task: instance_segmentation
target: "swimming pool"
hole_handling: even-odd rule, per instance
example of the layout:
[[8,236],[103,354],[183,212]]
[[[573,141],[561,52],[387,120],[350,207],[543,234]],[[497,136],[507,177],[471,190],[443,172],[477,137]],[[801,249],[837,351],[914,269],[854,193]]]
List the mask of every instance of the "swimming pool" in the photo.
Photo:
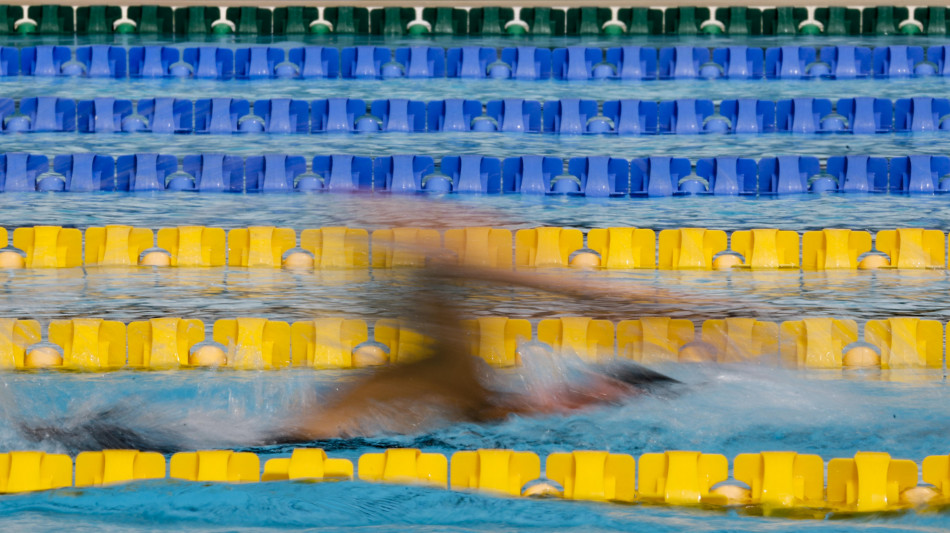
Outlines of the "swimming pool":
[[[476,448],[508,448],[540,454],[587,448],[635,455],[683,448],[726,455],[781,449],[830,457],[851,457],[858,451],[882,451],[920,463],[926,456],[944,454],[946,385],[943,369],[792,371],[767,358],[743,365],[661,365],[657,367],[687,384],[681,389],[564,417],[512,418],[500,424],[456,424],[412,435],[306,443],[355,462],[361,454],[403,446],[444,454]],[[276,528],[468,531],[479,529],[784,531],[852,529],[939,530],[947,527],[946,512],[905,512],[864,515],[837,522],[755,517],[756,511],[536,500],[368,482],[222,484],[160,480],[110,487],[5,495],[0,501],[5,523],[30,529],[271,529]],[[47,321],[92,316],[121,321],[180,316],[203,319],[209,334],[214,320],[246,315],[290,322],[326,316],[373,320],[400,317],[412,284],[407,271],[380,269],[293,271],[240,268],[89,268],[2,270],[4,316]],[[571,136],[465,132],[413,134],[265,135],[260,136],[42,133],[2,136],[3,151],[54,155],[90,152],[112,155],[152,152],[182,155],[216,152],[244,156],[275,152],[306,156],[344,154],[376,157],[399,154],[575,157],[606,154],[627,159],[656,155],[697,158],[728,155],[758,158],[787,154],[826,157],[857,154],[891,157],[949,153],[945,134],[686,136]],[[20,420],[83,420],[88,414],[118,403],[135,406],[125,423],[158,434],[186,411],[200,424],[175,446],[184,449],[229,448],[255,452],[264,460],[289,455],[293,446],[246,447],[249,437],[317,390],[325,394],[353,372],[304,369],[272,371],[193,370],[107,373],[10,372],[4,381],[0,449],[77,453],[58,444],[32,442],[16,428]],[[464,291],[460,307],[473,316],[504,316],[537,320],[581,313],[614,321],[646,315],[681,316],[694,320],[749,315],[778,322],[809,316],[870,320],[906,316],[948,321],[942,295],[949,285],[946,270],[795,271],[695,271],[651,270],[570,272],[580,280],[681,290],[711,300],[685,314],[676,308],[643,308],[620,299],[570,302],[530,289]],[[454,97],[552,99],[764,98],[871,96],[893,99],[946,93],[944,77],[891,80],[684,80],[635,83],[484,80],[105,80],[19,77],[0,80],[4,96],[17,99],[33,96],[145,98],[153,96],[270,98],[405,97],[426,101]],[[439,227],[478,225],[486,208],[513,230],[541,226],[592,228],[634,226],[659,230],[695,226],[731,231],[770,227],[800,232],[830,228],[876,231],[906,226],[950,231],[946,197],[935,195],[808,194],[779,197],[589,198],[553,196],[458,194],[421,199],[446,204],[454,219],[434,221]],[[346,224],[371,230],[419,224],[426,204],[391,199],[390,208],[367,212],[363,198],[329,194],[199,194],[163,191],[148,193],[0,193],[0,226],[7,229],[53,224],[81,229],[117,223],[153,229],[190,225],[230,228],[264,225],[300,230]],[[939,37],[708,39],[625,37],[625,43],[721,45],[945,44]],[[332,44],[508,46],[507,38],[337,38]],[[103,38],[10,37],[4,45],[103,43]],[[612,46],[618,41],[601,38],[531,39],[537,46]],[[122,46],[166,42],[161,39],[116,36]],[[272,41],[267,38],[238,38],[233,46]]]

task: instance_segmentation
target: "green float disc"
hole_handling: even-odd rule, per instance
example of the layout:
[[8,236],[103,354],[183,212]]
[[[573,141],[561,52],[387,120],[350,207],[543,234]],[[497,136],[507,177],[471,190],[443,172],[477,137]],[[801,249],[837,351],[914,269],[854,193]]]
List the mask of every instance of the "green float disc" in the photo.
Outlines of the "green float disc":
[[411,35],[419,35],[428,33],[429,29],[425,25],[416,23],[418,24],[413,24],[408,27],[408,33]]
[[212,26],[212,33],[219,35],[228,34],[232,32],[231,28],[228,24],[220,23]]
[[606,35],[614,36],[623,34],[623,27],[618,24],[609,24],[603,28],[603,33]]
[[526,33],[526,29],[522,25],[518,24],[512,24],[506,28],[506,32],[510,35],[523,35]]
[[130,34],[135,33],[135,26],[131,24],[127,23],[123,23],[118,25],[115,29],[115,33],[122,34]]
[[716,24],[709,24],[702,28],[703,33],[710,35],[719,35],[723,33],[722,28]]
[[799,29],[800,33],[807,35],[817,35],[821,33],[821,30],[819,26],[815,24],[806,24]]
[[310,26],[310,32],[313,34],[317,34],[322,35],[331,33],[331,29],[327,24],[321,23],[317,23]]
[[905,24],[900,30],[902,34],[911,35],[916,35],[921,33],[920,28],[915,24]]
[[22,23],[17,28],[17,32],[21,34],[27,34],[36,33],[37,29],[36,25],[32,23]]

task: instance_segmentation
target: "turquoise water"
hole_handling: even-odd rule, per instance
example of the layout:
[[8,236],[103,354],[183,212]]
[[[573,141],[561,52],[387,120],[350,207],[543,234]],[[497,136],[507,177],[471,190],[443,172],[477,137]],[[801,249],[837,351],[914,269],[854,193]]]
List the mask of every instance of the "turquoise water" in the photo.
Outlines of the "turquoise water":
[[[666,369],[688,384],[679,395],[637,398],[621,405],[567,417],[510,420],[493,425],[460,424],[417,435],[309,443],[326,448],[330,454],[355,460],[359,454],[395,446],[410,446],[441,453],[480,447],[509,447],[541,453],[579,449],[605,449],[624,454],[686,448],[727,455],[779,448],[831,457],[852,455],[856,450],[889,450],[893,455],[918,460],[934,452],[950,428],[937,405],[947,405],[949,388],[941,381],[906,383],[877,381],[873,376],[854,376],[828,380],[767,367],[683,367]],[[622,531],[666,531],[939,530],[946,527],[946,513],[907,513],[871,516],[836,523],[745,516],[743,512],[555,501],[519,500],[434,489],[349,482],[313,484],[284,482],[235,486],[163,481],[99,489],[65,489],[39,494],[6,496],[0,500],[0,513],[8,526],[47,530],[63,527],[103,530],[184,529],[210,531],[252,528],[360,529],[391,532],[408,528],[438,531],[549,529],[561,531],[617,530]],[[121,373],[98,376],[26,375],[7,380],[4,393],[17,400],[19,416],[49,416],[53,409],[79,419],[87,409],[121,401],[143,406],[133,426],[158,432],[183,417],[207,421],[184,442],[185,446],[235,445],[267,417],[277,415],[317,381],[324,391],[329,384],[308,371],[273,373],[217,373],[213,372]],[[263,460],[289,453],[289,447],[254,447]],[[0,435],[4,447],[23,447],[24,441],[5,429]]]
[[[659,368],[685,383],[677,389],[565,417],[512,418],[497,424],[452,424],[425,428],[408,435],[304,443],[350,459],[388,447],[409,446],[446,454],[462,449],[509,447],[541,454],[582,448],[634,454],[684,448],[726,455],[780,449],[842,458],[864,449],[920,461],[927,455],[946,453],[950,391],[943,372],[799,372],[778,368],[769,357],[754,363],[730,366],[685,365]],[[559,531],[941,531],[950,527],[950,514],[917,512],[876,515],[838,521],[809,521],[757,517],[738,511],[510,499],[424,488],[350,483],[281,483],[230,485],[165,481],[96,489],[69,489],[0,498],[0,517],[9,529],[103,531],[160,529],[206,531],[294,529],[398,531],[554,530]],[[547,224],[583,228],[630,225],[658,229],[696,225],[730,231],[764,226],[801,231],[835,226],[874,231],[909,225],[950,231],[950,198],[943,196],[807,195],[791,198],[711,198],[613,199],[432,196],[415,201],[328,194],[257,195],[137,194],[0,194],[0,226],[128,224],[153,228],[191,224],[232,228],[260,224],[301,229],[341,224],[372,229],[405,225],[464,226],[491,223],[514,229]],[[312,395],[327,395],[352,373],[294,370],[278,372],[180,371],[91,374],[25,373],[0,375],[0,450],[32,448],[76,452],[59,442],[32,442],[17,426],[21,420],[75,426],[109,405],[127,406],[121,422],[154,437],[158,445],[188,449],[225,447],[255,451],[264,459],[288,455],[292,446],[254,446],[262,433]],[[200,317],[209,329],[215,319],[244,315],[294,321],[323,316],[390,318],[411,312],[412,279],[407,271],[295,272],[228,269],[87,269],[0,272],[0,302],[7,317],[50,319],[95,316],[126,321],[163,316]],[[946,272],[634,272],[577,274],[593,284],[615,284],[616,294],[575,301],[529,289],[487,287],[466,282],[454,288],[461,311],[472,316],[507,316],[533,319],[579,314],[616,320],[654,315],[701,319],[741,315],[776,321],[819,315],[862,321],[903,315],[950,321],[946,300],[950,279]],[[469,134],[414,135],[204,136],[37,134],[0,136],[0,150],[55,154],[89,151],[117,154],[151,151],[181,155],[200,152],[388,155],[393,153],[574,156],[607,154],[621,157],[808,154],[822,156],[870,153],[881,156],[950,152],[950,135],[629,137]],[[889,98],[946,94],[949,81],[940,78],[907,80],[597,83],[462,81],[106,81],[15,78],[0,81],[5,96],[55,95],[72,97],[233,96],[245,98],[404,97],[426,100],[454,97],[595,98],[777,97],[874,95]],[[702,303],[686,307],[637,305],[622,294],[639,287],[658,287],[693,296]],[[660,39],[649,43],[788,43],[781,40]],[[412,42],[506,45],[512,39],[439,39]],[[911,42],[896,38],[847,40],[873,45]],[[544,378],[544,366],[528,365],[521,376]],[[579,41],[553,38],[536,44],[558,46]],[[795,40],[795,44],[838,43],[841,39]],[[913,43],[943,44],[941,40],[914,38]],[[10,36],[5,44],[37,43]],[[584,40],[599,47],[619,41]],[[341,39],[338,44],[380,41]]]

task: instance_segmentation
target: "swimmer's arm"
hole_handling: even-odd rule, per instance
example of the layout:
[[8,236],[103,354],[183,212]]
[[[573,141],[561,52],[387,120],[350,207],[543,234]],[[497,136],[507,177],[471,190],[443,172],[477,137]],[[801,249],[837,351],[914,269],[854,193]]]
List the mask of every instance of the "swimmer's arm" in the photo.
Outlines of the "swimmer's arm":
[[459,279],[484,281],[501,284],[527,287],[578,298],[603,297],[623,298],[629,301],[647,303],[697,303],[707,299],[699,298],[679,292],[666,290],[641,285],[619,284],[613,281],[595,280],[585,277],[580,279],[576,276],[536,271],[516,271],[454,266],[444,266],[438,269],[438,275]]
[[[373,433],[380,406],[396,405],[409,411],[391,411],[404,414],[405,429],[400,428],[399,432],[412,431],[416,414],[409,412],[415,400],[431,401],[433,397],[450,412],[465,420],[488,420],[502,417],[492,412],[496,404],[494,396],[480,380],[481,364],[470,353],[470,349],[460,328],[460,319],[452,301],[438,286],[440,279],[432,276],[430,269],[416,272],[415,287],[411,294],[412,321],[422,326],[420,331],[433,341],[431,345],[414,347],[419,352],[403,354],[410,362],[379,368],[357,380],[346,385],[320,405],[313,405],[301,411],[283,431],[292,440],[314,440],[362,436]],[[400,420],[387,420],[386,428],[399,427]]]
[[602,319],[615,312],[629,313],[630,309],[623,309],[622,305],[641,305],[640,311],[647,312],[649,306],[655,306],[654,312],[670,313],[676,312],[683,318],[703,315],[702,307],[741,309],[743,316],[753,318],[757,316],[773,316],[780,308],[764,302],[724,300],[686,291],[667,290],[639,283],[618,283],[614,280],[586,276],[536,270],[517,271],[449,265],[438,265],[429,267],[436,276],[461,280],[485,281],[503,286],[520,286],[563,295],[591,308],[587,310],[576,309],[572,312],[587,312],[603,315]]

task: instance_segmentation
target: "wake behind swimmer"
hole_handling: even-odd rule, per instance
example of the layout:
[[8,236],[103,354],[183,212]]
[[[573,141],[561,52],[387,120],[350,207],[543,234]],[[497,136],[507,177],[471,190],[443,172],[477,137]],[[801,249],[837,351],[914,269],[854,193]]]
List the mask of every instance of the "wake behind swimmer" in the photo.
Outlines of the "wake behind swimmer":
[[[526,386],[520,379],[525,376],[535,377],[541,370],[528,365],[516,375],[504,375],[492,369],[477,379],[488,385],[484,396],[463,395],[463,403],[457,402],[458,394],[448,393],[458,381],[440,378],[434,387],[430,378],[404,380],[388,376],[377,378],[378,372],[344,385],[344,392],[330,395],[277,420],[267,416],[243,416],[220,409],[185,407],[177,411],[152,409],[144,398],[126,397],[119,407],[71,409],[67,415],[42,421],[15,420],[15,427],[22,438],[52,451],[77,452],[104,449],[136,449],[170,453],[208,448],[230,448],[383,437],[393,435],[422,435],[458,423],[501,423],[511,416],[541,417],[567,415],[592,407],[625,403],[638,395],[677,391],[679,382],[635,364],[626,362],[603,367],[579,363],[567,373]],[[363,395],[361,402],[350,401],[355,395]],[[471,405],[479,405],[478,409],[464,409]]]

